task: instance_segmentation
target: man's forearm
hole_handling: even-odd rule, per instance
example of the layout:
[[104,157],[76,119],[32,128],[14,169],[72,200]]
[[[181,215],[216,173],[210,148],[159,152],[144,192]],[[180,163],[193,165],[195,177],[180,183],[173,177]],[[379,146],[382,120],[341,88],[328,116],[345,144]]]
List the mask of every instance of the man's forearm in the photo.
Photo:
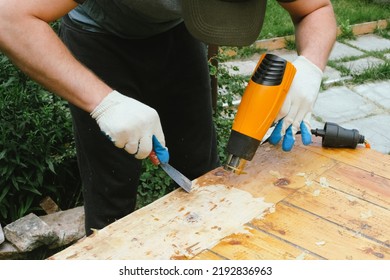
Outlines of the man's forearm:
[[280,2],[281,6],[285,8],[289,12],[295,26],[295,38],[298,54],[304,56],[316,65],[323,71],[325,67],[331,50],[336,39],[337,31],[336,21],[331,3],[329,0],[315,0],[311,1],[299,0],[291,2]]
[[337,30],[336,24],[331,6],[325,6],[304,17],[301,21],[296,24],[296,43],[298,54],[303,55],[316,65],[322,70],[324,69],[336,38]]
[[48,24],[44,21],[34,16],[18,15],[11,16],[0,13],[0,49],[25,73],[48,89],[90,113],[96,106],[112,89],[95,76],[94,74],[82,65],[75,59]]

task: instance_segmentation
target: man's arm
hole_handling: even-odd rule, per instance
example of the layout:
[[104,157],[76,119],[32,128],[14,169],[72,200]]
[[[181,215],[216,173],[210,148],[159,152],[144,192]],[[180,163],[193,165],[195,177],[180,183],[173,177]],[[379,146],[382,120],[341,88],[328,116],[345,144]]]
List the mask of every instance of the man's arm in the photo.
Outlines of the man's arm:
[[142,103],[121,94],[111,88],[75,59],[52,29],[48,23],[61,17],[77,6],[76,2],[72,0],[25,0],[21,1],[5,0],[0,0],[0,49],[25,73],[51,91],[91,114],[101,129],[118,148],[123,148],[129,153],[140,159],[147,157],[152,149],[152,136],[156,136],[160,143],[165,147],[165,141],[158,113],[152,108]]
[[26,0],[20,1],[0,0],[0,50],[4,52],[21,70],[48,89],[88,112],[91,112],[112,89],[104,83],[85,67],[74,58],[52,29],[48,23],[54,21],[67,13],[71,10],[76,7],[77,3],[72,0]]
[[323,73],[336,38],[336,23],[332,6],[329,0],[313,0],[309,1],[299,0],[280,0],[279,4],[289,12],[295,27],[295,38],[298,54],[298,58],[292,62],[297,71],[283,105],[276,119],[278,123],[269,139],[271,144],[278,144],[283,137],[282,149],[286,151],[290,151],[294,144],[296,131],[301,131],[303,144],[307,145],[311,143],[310,120],[312,110],[320,89]]
[[324,69],[336,38],[337,30],[336,22],[332,6],[330,0],[313,0],[309,1],[301,0],[295,0],[297,1],[283,3],[279,2],[282,7],[288,11],[295,26],[295,37],[298,54],[304,56],[316,65],[322,70]]

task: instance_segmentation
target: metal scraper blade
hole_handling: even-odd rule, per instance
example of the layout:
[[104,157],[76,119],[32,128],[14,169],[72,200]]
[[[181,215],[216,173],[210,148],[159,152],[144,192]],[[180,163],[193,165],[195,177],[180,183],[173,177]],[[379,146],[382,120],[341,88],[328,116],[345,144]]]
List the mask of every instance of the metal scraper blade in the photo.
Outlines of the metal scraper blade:
[[167,163],[160,163],[160,165],[165,172],[181,187],[187,192],[190,192],[191,190],[192,182],[186,177],[181,173],[173,167]]

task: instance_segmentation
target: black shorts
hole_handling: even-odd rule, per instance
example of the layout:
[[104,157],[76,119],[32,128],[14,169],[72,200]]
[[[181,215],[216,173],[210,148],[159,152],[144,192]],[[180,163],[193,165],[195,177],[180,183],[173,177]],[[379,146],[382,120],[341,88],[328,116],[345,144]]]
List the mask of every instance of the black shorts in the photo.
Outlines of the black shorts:
[[[217,155],[215,132],[212,117],[211,95],[206,48],[204,44],[193,38],[182,24],[165,33],[147,39],[137,40],[124,39],[110,34],[94,33],[83,30],[66,16],[61,23],[60,37],[77,59],[91,70],[111,87],[123,94],[136,99],[156,109],[159,114],[166,141],[170,154],[170,164],[192,180],[220,165]],[[99,229],[134,211],[141,168],[141,161],[121,149],[117,148],[103,135],[94,119],[86,112],[70,104],[73,121],[79,167],[82,180],[87,234],[91,233],[91,228]]]

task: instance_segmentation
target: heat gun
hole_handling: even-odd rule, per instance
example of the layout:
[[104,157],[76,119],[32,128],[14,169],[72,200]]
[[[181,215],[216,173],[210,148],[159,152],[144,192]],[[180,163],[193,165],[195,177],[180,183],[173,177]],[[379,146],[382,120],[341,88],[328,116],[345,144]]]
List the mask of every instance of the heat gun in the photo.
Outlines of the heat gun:
[[[272,54],[263,54],[260,58],[253,74],[244,92],[234,120],[230,136],[227,147],[228,155],[227,163],[224,168],[241,175],[246,162],[252,160],[258,147],[269,129],[273,124],[283,104],[296,72],[294,65],[284,59]],[[323,129],[312,129],[311,132],[314,136],[322,137],[322,146],[336,148],[355,148],[359,144],[364,144],[369,148],[370,146],[363,135],[359,134],[359,131],[355,129],[346,129],[334,123],[327,122]]]
[[230,136],[227,147],[228,159],[225,169],[233,171],[239,174],[242,172],[246,162],[252,160],[261,141],[273,123],[283,104],[296,72],[295,67],[288,61],[278,56],[266,53],[262,55],[244,92],[234,120]]

